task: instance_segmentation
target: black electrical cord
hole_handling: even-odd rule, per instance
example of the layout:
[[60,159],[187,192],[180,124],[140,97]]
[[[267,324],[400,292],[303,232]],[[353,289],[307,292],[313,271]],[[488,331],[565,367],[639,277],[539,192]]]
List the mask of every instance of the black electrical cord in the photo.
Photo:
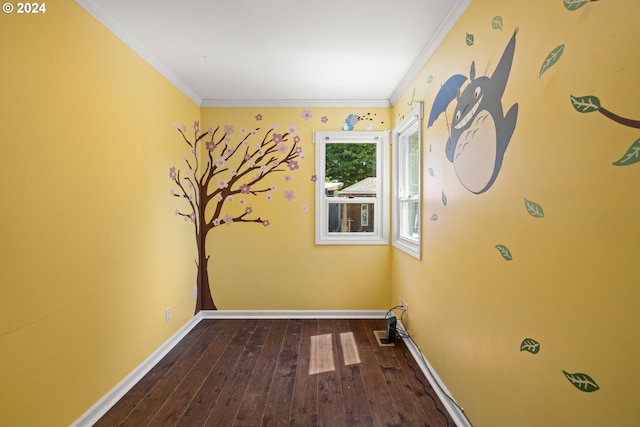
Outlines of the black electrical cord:
[[[400,338],[410,340],[417,349],[424,365],[432,378],[436,378],[430,368],[419,346],[415,342],[406,329],[403,326],[402,331],[398,330],[397,333]],[[436,385],[440,391],[463,415],[466,419],[469,425],[472,426],[472,424],[461,406],[456,402],[454,398],[447,393],[437,381],[435,381]],[[427,391],[427,387],[419,376],[418,376],[416,371],[409,363],[407,363],[413,371],[416,378],[422,385],[425,392],[434,402],[436,409],[442,414],[446,421],[448,427],[449,427],[449,417],[442,412],[438,407],[437,402],[433,396]],[[385,319],[389,318],[390,313],[397,308],[403,308],[400,317],[401,324],[404,325],[402,320],[406,311],[402,306],[394,306],[393,308],[389,309],[385,315]],[[406,344],[403,350],[403,354],[407,361],[408,362],[408,357],[406,353]],[[433,389],[432,385],[430,389]]]
[[[407,364],[413,372],[415,377],[421,384],[426,395],[433,401],[435,409],[440,413],[445,420],[447,427],[451,426],[450,425],[449,420],[449,416],[442,411],[438,406],[438,401],[434,397],[427,389],[426,385],[418,375],[416,369],[410,363],[406,350],[406,346],[403,346],[403,355],[405,358]],[[432,390],[434,388],[430,387]]]
[[[397,305],[388,310],[385,315],[384,319],[386,320],[393,311],[394,310],[398,308],[400,308],[403,306]],[[404,314],[404,311],[403,312]]]

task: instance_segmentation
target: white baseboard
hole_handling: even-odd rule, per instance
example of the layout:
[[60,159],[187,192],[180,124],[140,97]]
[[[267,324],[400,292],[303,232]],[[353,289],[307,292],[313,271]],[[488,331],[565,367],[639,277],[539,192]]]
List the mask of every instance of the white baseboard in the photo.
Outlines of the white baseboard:
[[[417,346],[412,339],[404,339],[403,341],[423,373],[431,384],[434,385],[433,389],[456,425],[458,427],[473,427],[468,419],[459,406],[453,403],[450,399],[451,394],[446,387],[421,351]],[[406,329],[402,323],[398,319],[398,328],[401,332],[401,335],[407,335]]]
[[204,310],[199,313],[203,319],[383,319],[387,311],[385,310],[288,310],[284,311],[276,310]]
[[110,409],[141,379],[201,321],[202,317],[199,313],[191,319],[128,375],[102,398],[71,425],[73,427],[88,427],[94,424]]
[[203,319],[331,319],[368,319],[372,318],[383,319],[386,314],[386,310],[291,310],[287,311],[269,310],[256,311],[250,310],[202,310],[191,319],[170,338],[102,398],[71,425],[73,427],[88,427],[94,424],[110,409],[141,379]]

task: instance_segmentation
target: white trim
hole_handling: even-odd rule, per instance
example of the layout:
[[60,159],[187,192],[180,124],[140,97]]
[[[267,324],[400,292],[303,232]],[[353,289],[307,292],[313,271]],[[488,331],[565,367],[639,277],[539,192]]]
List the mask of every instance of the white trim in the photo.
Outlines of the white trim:
[[[316,148],[316,190],[315,245],[389,245],[389,218],[388,209],[390,197],[387,184],[390,176],[389,165],[389,131],[314,131],[313,138]],[[349,198],[346,204],[353,204],[370,203],[374,204],[373,232],[329,232],[329,204],[338,203],[342,200],[336,197],[326,197],[325,193],[326,169],[325,161],[326,145],[329,143],[349,144],[353,143],[376,144],[376,176],[377,189],[375,197],[363,198]]]
[[79,427],[92,426],[103,416],[139,381],[156,365],[198,324],[204,319],[326,319],[383,319],[387,310],[290,310],[286,311],[274,310],[205,310],[199,312],[128,375],[71,425],[73,427]]
[[427,44],[411,66],[389,98],[391,105],[395,104],[418,74],[446,36],[456,23],[473,0],[455,0],[449,12],[441,24]]
[[203,319],[199,312],[197,315],[192,318],[128,375],[121,381],[71,425],[73,427],[79,427],[92,426],[110,409],[139,381],[156,365]]
[[380,99],[344,100],[340,99],[332,100],[317,100],[311,99],[307,100],[291,99],[249,99],[243,100],[221,99],[202,99],[201,107],[219,107],[232,108],[237,107],[241,108],[246,107],[263,107],[267,108],[272,107],[352,107],[363,108],[390,107],[391,105],[388,99]]
[[[435,392],[457,427],[473,427],[471,423],[460,408],[450,400],[449,396],[452,396],[444,384],[419,348],[412,339],[403,339],[404,343],[420,368],[423,373],[433,387],[432,387]],[[398,328],[402,335],[408,336],[406,329],[400,320],[398,320]]]
[[128,33],[93,0],[76,0],[76,2],[137,54],[194,102],[201,107],[356,107],[389,107],[395,104],[420,71],[448,33],[469,5],[472,0],[455,0],[449,12],[430,40],[409,68],[402,79],[388,99],[336,100],[282,100],[278,99],[250,100],[204,99],[154,55],[152,54]]
[[[423,131],[423,102],[415,101],[416,105],[409,114],[393,129],[392,148],[392,245],[419,260],[421,256],[423,229],[422,213],[423,207],[422,197],[423,193],[422,173],[423,167]],[[418,237],[414,239],[402,235],[401,230],[402,223],[401,202],[408,200],[405,196],[399,195],[402,182],[406,187],[406,174],[401,175],[401,162],[405,163],[406,146],[404,135],[415,128],[418,134],[418,152],[419,183],[418,194],[415,199],[418,203]],[[404,167],[402,172],[406,172]]]
[[207,310],[199,312],[203,319],[300,319],[383,319],[387,310],[288,310],[286,311],[274,310]]
[[133,37],[128,33],[100,7],[92,0],[76,0],[76,2],[137,54],[148,63],[148,64],[162,75],[195,103],[200,105],[203,99],[188,85],[172,71],[164,65],[164,63],[151,53]]

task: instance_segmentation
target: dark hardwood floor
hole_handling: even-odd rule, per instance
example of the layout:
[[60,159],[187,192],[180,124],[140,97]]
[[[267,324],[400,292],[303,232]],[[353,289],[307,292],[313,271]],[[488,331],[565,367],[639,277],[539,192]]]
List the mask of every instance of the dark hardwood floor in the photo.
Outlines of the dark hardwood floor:
[[372,331],[386,328],[383,320],[292,319],[258,320],[226,320],[203,320],[112,408],[98,422],[95,426],[217,426],[420,426],[443,427],[455,425],[403,343],[398,341],[393,347],[379,345]]

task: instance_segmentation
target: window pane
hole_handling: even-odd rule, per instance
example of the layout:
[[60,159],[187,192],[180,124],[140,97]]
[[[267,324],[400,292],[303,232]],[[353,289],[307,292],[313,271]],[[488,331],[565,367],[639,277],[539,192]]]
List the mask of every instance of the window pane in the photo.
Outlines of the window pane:
[[326,194],[329,196],[356,197],[376,197],[376,151],[377,147],[375,143],[327,143],[325,149],[325,187],[333,185],[334,191]]
[[418,238],[420,230],[419,229],[420,220],[419,216],[420,212],[419,207],[419,203],[416,199],[411,201],[404,201],[400,203],[401,215],[402,216],[400,233],[402,237],[406,237],[414,239]]
[[350,203],[345,200],[340,203],[329,202],[328,207],[328,231],[331,233],[368,232],[375,233],[374,209],[375,203]]
[[420,189],[420,154],[419,134],[417,130],[407,137],[407,186],[409,196],[418,196]]

